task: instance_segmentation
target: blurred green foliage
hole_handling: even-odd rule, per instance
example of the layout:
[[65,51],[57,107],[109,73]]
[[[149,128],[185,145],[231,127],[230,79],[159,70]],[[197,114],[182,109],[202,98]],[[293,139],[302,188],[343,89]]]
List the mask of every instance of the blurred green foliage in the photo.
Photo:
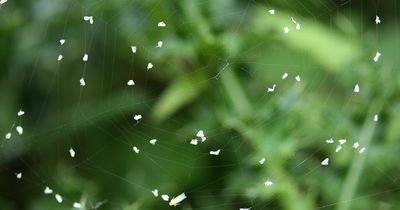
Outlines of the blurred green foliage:
[[[105,202],[99,209],[173,209],[160,198],[154,198],[150,191],[157,188],[161,194],[177,195],[185,191],[188,197],[177,209],[238,209],[245,206],[254,209],[340,209],[400,209],[399,173],[400,103],[399,42],[398,7],[396,0],[380,1],[265,1],[227,0],[175,1],[140,0],[90,1],[64,0],[10,1],[0,6],[0,89],[0,132],[6,134],[12,125],[22,123],[26,133],[20,137],[14,132],[11,140],[0,139],[0,210],[22,209],[31,210],[54,209],[72,209],[72,202],[81,202],[87,210],[95,207],[97,202]],[[325,140],[331,137],[335,139],[346,138],[348,142],[339,153],[335,153],[335,145],[326,145]],[[201,128],[205,131],[208,140],[196,147],[189,142]],[[64,202],[59,205],[52,196],[42,194],[46,185],[64,197]],[[360,156],[350,145],[358,140],[367,150]],[[84,15],[94,15],[93,26],[82,20]],[[375,64],[372,59],[378,49],[382,54],[381,61]],[[291,16],[302,25],[300,32],[294,29]],[[78,153],[74,160],[67,154],[71,146]],[[326,157],[330,157],[330,165],[324,168],[319,164]],[[21,107],[27,112],[20,120],[15,116]],[[143,114],[143,120],[136,124],[133,119],[134,114]],[[222,149],[220,156],[209,156],[208,151]],[[358,95],[352,91],[355,84],[360,84],[361,91]],[[88,84],[83,88],[78,85],[82,75]],[[274,94],[265,91],[274,84],[278,84]],[[383,22],[376,27],[374,21],[377,13]],[[167,28],[157,28],[158,21],[166,21]],[[13,173],[23,171],[23,178],[18,181]],[[132,78],[137,85],[128,88],[126,82]],[[133,44],[139,48],[134,56],[129,49]],[[275,183],[267,189],[264,185],[267,178]],[[81,59],[86,51],[90,60],[84,64]],[[131,150],[134,144],[141,149],[138,155]],[[154,48],[160,39],[164,42],[163,48]],[[287,80],[280,79],[284,71],[290,73]],[[154,138],[159,140],[154,147],[147,142]],[[372,122],[373,116],[379,113],[379,123]],[[266,13],[271,7],[276,10],[275,16]],[[257,163],[262,157],[267,157],[264,166]],[[155,64],[153,69],[145,70],[148,62]],[[288,34],[282,34],[285,26],[292,28]],[[65,37],[66,42],[62,47],[57,41]],[[294,82],[295,75],[301,75],[301,82]],[[57,63],[59,53],[65,58]]]

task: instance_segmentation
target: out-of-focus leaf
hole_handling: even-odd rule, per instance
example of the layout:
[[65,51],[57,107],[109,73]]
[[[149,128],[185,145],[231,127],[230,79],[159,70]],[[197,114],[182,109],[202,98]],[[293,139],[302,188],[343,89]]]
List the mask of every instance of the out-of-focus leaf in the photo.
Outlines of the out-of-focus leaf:
[[[253,22],[252,32],[260,37],[264,37],[272,32],[277,33],[277,39],[286,44],[295,50],[306,53],[313,57],[319,63],[329,70],[338,71],[350,64],[358,61],[361,57],[361,49],[355,42],[348,39],[343,35],[326,27],[323,25],[311,20],[294,17],[298,23],[301,24],[301,30],[296,30],[294,25],[291,21],[291,16],[283,11],[280,11],[279,14],[270,15],[263,10],[258,9]],[[286,26],[290,28],[290,33],[284,34],[283,30]]]
[[167,118],[179,109],[188,104],[197,98],[202,92],[206,86],[206,84],[204,81],[206,78],[205,74],[201,71],[197,71],[190,74],[186,74],[180,77],[173,81],[169,87],[164,92],[159,100],[156,104],[153,109],[152,114],[153,119],[157,121],[161,121]]

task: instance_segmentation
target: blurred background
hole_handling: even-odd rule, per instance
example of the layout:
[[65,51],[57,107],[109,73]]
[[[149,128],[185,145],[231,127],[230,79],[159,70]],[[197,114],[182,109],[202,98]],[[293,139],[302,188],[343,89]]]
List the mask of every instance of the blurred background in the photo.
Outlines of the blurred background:
[[[111,1],[91,0],[9,0],[0,7],[0,210],[73,209],[73,202],[81,203],[83,209],[141,210],[146,209],[223,210],[244,208],[301,210],[312,209],[364,209],[384,210],[400,208],[400,188],[399,141],[400,135],[399,8],[397,0],[340,1],[330,0],[309,1],[203,0],[196,1],[118,0]],[[183,192],[189,197],[176,207],[171,207],[159,197],[165,194],[174,197]],[[195,146],[189,143],[202,129],[208,140]],[[339,152],[335,152],[338,138],[348,140]],[[355,142],[366,148],[362,154],[351,146]],[[82,19],[84,15],[94,16],[93,26]],[[14,128],[19,125],[25,129],[23,135],[18,135]],[[382,55],[378,63],[372,60],[378,50]],[[209,156],[209,151],[221,149],[219,156]],[[54,191],[51,195],[42,193],[47,185]],[[57,193],[64,198],[60,205],[53,196]],[[291,18],[301,24],[301,30],[296,30]],[[137,123],[132,117],[139,113],[144,117]],[[320,166],[324,158],[330,158],[328,166]],[[85,52],[90,56],[87,62],[81,61]],[[375,25],[375,15],[380,16],[381,24]],[[87,85],[81,88],[79,80],[83,77]],[[159,21],[165,21],[166,27],[156,27]],[[361,91],[354,94],[353,89],[357,83]],[[71,147],[77,155],[73,159],[69,153]],[[136,81],[134,86],[126,85],[129,79]],[[19,109],[25,110],[25,115],[17,117]],[[158,139],[156,145],[150,145],[149,139]],[[149,70],[145,69],[150,61],[155,66]],[[333,145],[324,142],[331,138],[336,141]],[[141,150],[137,155],[132,149],[133,145]],[[158,189],[159,196],[153,197],[153,189]],[[4,138],[8,131],[12,133],[11,139]],[[66,39],[65,45],[60,46],[59,39]],[[263,184],[268,180],[274,185],[267,187]],[[289,75],[284,81],[281,77],[286,71]],[[137,46],[136,54],[132,53],[131,46]],[[161,48],[156,47],[158,41],[164,41]],[[284,34],[284,27],[289,27],[290,33]],[[275,92],[266,93],[275,84]],[[378,122],[372,121],[376,113],[379,117]],[[263,166],[257,161],[265,157]],[[269,13],[270,9],[276,10],[274,16]],[[60,53],[64,59],[56,61]],[[299,74],[301,82],[294,80]],[[22,172],[21,180],[15,176]]]

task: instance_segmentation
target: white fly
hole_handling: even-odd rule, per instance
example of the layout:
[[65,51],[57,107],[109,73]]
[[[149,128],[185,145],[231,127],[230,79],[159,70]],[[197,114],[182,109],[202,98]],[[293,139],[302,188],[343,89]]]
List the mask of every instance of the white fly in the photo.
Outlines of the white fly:
[[84,79],[85,78],[82,78],[78,81],[80,82],[80,86],[82,86],[82,87],[86,85],[86,83]]
[[22,109],[18,111],[17,115],[20,116],[24,115],[25,113]]
[[268,87],[267,92],[274,92],[276,85],[275,83],[272,87],[273,88],[269,88]]
[[17,125],[16,130],[20,136],[21,135],[23,134],[23,130],[22,126],[18,126]]
[[195,145],[199,144],[198,143],[198,140],[196,139],[192,139],[190,142],[190,144]]
[[22,173],[20,172],[15,174],[17,178],[17,179],[21,179],[22,177]]
[[185,194],[186,193],[183,193],[181,194],[174,198],[173,197],[169,203],[170,206],[176,206],[180,204],[180,202],[181,202],[185,199],[187,198]]
[[44,190],[44,194],[52,194],[53,192],[52,188],[51,190],[47,185],[46,188]]
[[57,194],[55,195],[55,199],[56,199],[58,203],[62,203],[63,199],[61,195]]
[[263,165],[266,159],[265,158],[261,158],[263,159],[259,160],[259,164]]
[[321,163],[321,165],[326,166],[329,164],[329,158],[325,158]]
[[166,27],[166,26],[165,22],[162,21],[158,23],[158,27]]
[[158,189],[154,189],[152,192],[152,193],[156,198],[158,195]]
[[215,156],[219,155],[219,154],[221,150],[220,149],[215,151],[210,151],[210,153],[209,151],[210,155],[217,155]]
[[71,157],[74,158],[75,156],[75,150],[74,152],[73,148],[70,148],[69,152]]
[[74,202],[73,205],[74,208],[81,209],[81,204],[77,202]]
[[151,139],[149,142],[150,144],[155,145],[157,141],[157,139]]

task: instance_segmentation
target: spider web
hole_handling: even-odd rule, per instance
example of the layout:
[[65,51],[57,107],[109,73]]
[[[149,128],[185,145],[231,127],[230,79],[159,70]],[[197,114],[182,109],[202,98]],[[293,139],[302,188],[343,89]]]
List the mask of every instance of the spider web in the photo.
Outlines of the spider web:
[[[254,209],[287,209],[290,205],[285,203],[284,195],[297,201],[308,198],[300,196],[312,189],[322,194],[313,196],[313,209],[334,209],[349,203],[363,209],[362,202],[372,198],[377,202],[386,200],[379,196],[394,197],[387,202],[393,202],[399,189],[396,177],[371,161],[364,161],[368,168],[372,168],[375,176],[385,180],[386,186],[371,187],[363,193],[357,192],[345,200],[327,191],[347,193],[342,191],[350,164],[361,155],[351,149],[351,143],[358,141],[363,142],[363,128],[346,129],[350,122],[344,116],[351,115],[360,118],[370,117],[372,113],[361,113],[357,110],[362,96],[352,93],[352,87],[347,87],[346,94],[340,95],[334,86],[325,85],[330,82],[339,83],[348,77],[357,80],[360,70],[321,73],[325,66],[316,62],[310,63],[310,52],[291,49],[299,46],[284,40],[297,33],[291,22],[291,16],[302,25],[301,32],[314,23],[321,23],[334,34],[341,30],[338,26],[349,27],[344,20],[357,21],[351,1],[320,1],[313,3],[298,1],[283,1],[275,4],[256,1],[221,1],[215,4],[214,18],[203,20],[196,12],[212,2],[204,0],[193,3],[179,3],[172,1],[84,1],[53,2],[45,1],[30,3],[36,21],[26,21],[25,33],[34,27],[40,27],[38,52],[14,55],[15,60],[28,56],[29,72],[23,64],[17,67],[12,80],[18,83],[24,98],[12,108],[4,109],[4,115],[11,115],[21,107],[28,113],[14,120],[10,129],[9,122],[3,126],[6,133],[21,124],[26,129],[21,137],[14,134],[12,140],[1,141],[1,151],[4,162],[1,166],[2,178],[14,188],[9,192],[1,190],[3,199],[20,202],[16,208],[30,209],[49,207],[60,209],[71,209],[74,202],[80,202],[85,208],[126,209],[169,209],[168,204],[159,197],[167,193],[171,198],[185,191],[188,197],[178,209],[238,209],[245,206]],[[191,87],[208,86],[217,97],[201,97],[159,122],[149,119],[153,110],[170,81],[182,76],[189,76],[201,74]],[[220,42],[226,53],[211,50],[207,54],[204,49],[192,49],[179,39],[197,44],[208,40],[208,32],[201,29],[205,20],[218,25],[215,30],[231,31],[230,36]],[[240,36],[251,29],[251,22],[258,10],[264,11],[266,23],[275,24],[270,38],[260,39],[258,32],[251,34],[256,41],[240,40]],[[349,141],[343,151],[334,153],[335,147],[324,142],[329,138],[345,138]],[[240,93],[253,100],[251,107],[265,111],[265,117],[241,112],[247,106]],[[205,131],[208,140],[194,147],[189,143],[200,129]],[[359,33],[347,39],[362,40],[371,27],[362,25],[367,21],[361,19]],[[64,201],[59,205],[53,197],[42,193],[46,185],[62,196]],[[313,94],[322,97],[321,110],[311,111],[311,102]],[[8,2],[0,7],[9,16],[11,11],[26,5]],[[274,17],[266,13],[267,9],[274,9],[286,22],[272,23]],[[327,114],[326,123],[311,115],[319,112]],[[84,15],[94,15],[94,25],[82,20]],[[375,180],[372,176],[363,173],[359,182]],[[219,13],[218,7],[232,4],[237,6]],[[331,161],[328,167],[321,166],[320,161],[328,156]],[[274,84],[278,86],[274,93],[267,93],[266,89]],[[288,136],[273,132],[284,126]],[[78,153],[72,159],[67,152],[71,147]],[[381,3],[374,0],[373,5],[378,15]],[[135,114],[143,114],[143,119],[137,122],[132,119]],[[219,156],[211,156],[208,151],[221,149]],[[166,21],[167,28],[157,28],[158,21]],[[54,40],[51,47],[41,49],[41,44],[48,44],[48,40]],[[284,25],[292,28],[287,37],[283,33]],[[282,53],[287,56],[285,62],[275,61]],[[50,7],[52,12],[41,14],[43,6]],[[182,19],[190,8],[195,12],[186,15],[195,19]],[[274,182],[270,188],[263,185],[266,179]],[[23,172],[22,180],[14,179],[17,172]],[[288,186],[297,186],[297,191],[283,190]],[[153,62],[154,68],[146,71],[147,62]],[[79,86],[79,78],[85,78],[86,86]],[[87,62],[81,61],[85,52],[90,56]],[[125,85],[130,78],[136,82],[134,86]],[[137,54],[130,51],[130,46],[138,46]],[[368,90],[367,84],[361,84],[361,93]],[[155,47],[159,40],[165,41],[162,48]],[[67,43],[60,46],[57,40],[65,38]],[[152,195],[154,188],[160,190],[157,198]],[[342,181],[334,180],[333,185],[326,180],[339,177]],[[287,71],[290,77],[282,81],[281,77]],[[149,144],[149,139],[158,139],[156,145]],[[135,145],[141,150],[137,155],[132,149]],[[302,126],[304,120],[310,121],[310,127]],[[257,162],[264,156],[266,160],[262,166]],[[379,40],[379,24],[374,37]],[[65,56],[60,62],[56,59],[59,54]],[[302,77],[300,82],[295,81],[296,74]],[[373,50],[381,47],[377,40]],[[206,33],[198,36],[196,29]],[[375,143],[366,148],[373,151]],[[225,17],[230,24],[224,27]],[[330,109],[332,102],[338,107]],[[314,135],[312,129],[321,131]],[[235,89],[237,83],[243,89]],[[374,62],[368,57],[366,62]],[[367,5],[360,3],[362,9]]]

